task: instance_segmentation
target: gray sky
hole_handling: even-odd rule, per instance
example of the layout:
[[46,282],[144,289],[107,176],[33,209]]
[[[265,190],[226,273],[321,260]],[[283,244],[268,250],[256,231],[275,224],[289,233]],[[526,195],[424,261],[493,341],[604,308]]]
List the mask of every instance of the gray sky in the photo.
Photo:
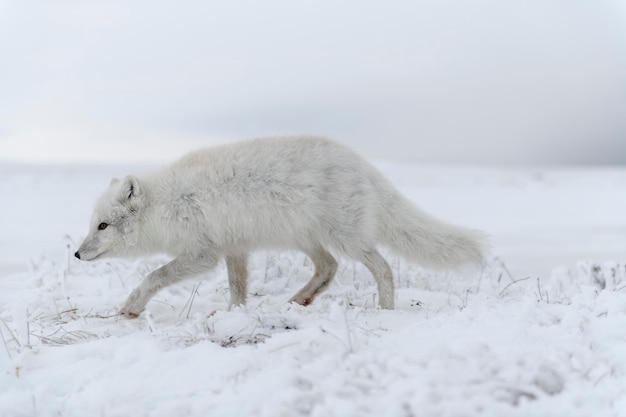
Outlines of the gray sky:
[[498,163],[626,163],[626,0],[540,0],[284,1],[74,1],[40,2],[0,0],[0,159],[35,161],[167,161],[194,147],[264,135],[311,133],[330,136],[372,157],[431,162]]

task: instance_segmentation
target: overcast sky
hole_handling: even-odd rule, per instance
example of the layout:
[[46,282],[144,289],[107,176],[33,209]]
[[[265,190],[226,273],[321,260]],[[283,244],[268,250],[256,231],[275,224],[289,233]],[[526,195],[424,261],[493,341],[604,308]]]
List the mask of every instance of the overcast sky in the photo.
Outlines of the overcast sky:
[[512,164],[581,163],[626,163],[626,0],[546,0],[278,1],[71,1],[37,2],[0,0],[0,160],[41,161],[167,161],[195,147],[257,136],[304,133],[326,135],[354,147],[367,156],[412,161]]

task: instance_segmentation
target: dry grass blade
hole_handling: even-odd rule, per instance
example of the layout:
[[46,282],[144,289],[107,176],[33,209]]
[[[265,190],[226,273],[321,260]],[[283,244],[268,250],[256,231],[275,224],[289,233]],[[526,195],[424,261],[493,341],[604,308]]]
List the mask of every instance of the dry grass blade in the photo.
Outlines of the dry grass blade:
[[51,334],[46,336],[34,334],[32,335],[41,340],[43,344],[63,346],[100,338],[96,334],[82,330],[67,331],[63,327],[59,327],[56,331]]
[[[4,319],[0,318],[0,321],[4,326],[10,335],[10,339],[16,343],[18,347],[22,347],[19,341],[15,335],[11,330],[8,325]],[[7,341],[5,337],[4,333],[0,328],[0,335],[2,336],[3,342],[4,345],[8,355],[10,359],[12,357],[11,356]]]
[[499,296],[502,298],[507,289],[513,285],[527,280],[530,279],[530,276],[527,277],[523,278],[516,280],[515,280],[504,287],[502,291],[500,292]]
[[[59,311],[55,313],[50,315],[44,315],[37,318],[41,321],[53,321],[62,323],[66,323],[76,318],[71,316],[79,311],[77,307],[73,307],[62,311]],[[55,305],[56,307],[56,302]]]
[[7,342],[3,332],[1,328],[0,330],[0,335],[2,338],[4,346],[8,356],[10,359],[12,358]]
[[179,317],[181,317],[186,308],[187,309],[187,313],[186,318],[188,319],[189,318],[193,303],[197,294],[198,294],[198,289],[202,283],[201,281],[194,285],[194,286],[190,295],[186,303],[179,314]]
[[92,318],[105,319],[122,316],[122,313],[118,313],[120,312],[114,314],[108,315],[102,315],[100,314],[88,315],[84,317]]

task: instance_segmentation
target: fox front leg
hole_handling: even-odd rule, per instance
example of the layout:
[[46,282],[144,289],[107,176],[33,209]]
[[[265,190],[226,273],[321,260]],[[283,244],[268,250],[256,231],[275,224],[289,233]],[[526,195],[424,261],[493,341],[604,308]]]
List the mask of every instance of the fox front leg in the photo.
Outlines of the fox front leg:
[[229,256],[226,257],[226,263],[229,283],[230,295],[230,302],[228,308],[229,311],[235,306],[245,306],[247,295],[247,280],[248,276],[247,267],[247,254],[241,254],[243,255]]
[[138,317],[152,297],[161,289],[185,279],[193,277],[214,267],[218,263],[218,259],[213,253],[203,253],[199,255],[182,254],[177,257],[167,264],[150,273],[134,291],[130,295],[119,312],[127,318],[134,318]]

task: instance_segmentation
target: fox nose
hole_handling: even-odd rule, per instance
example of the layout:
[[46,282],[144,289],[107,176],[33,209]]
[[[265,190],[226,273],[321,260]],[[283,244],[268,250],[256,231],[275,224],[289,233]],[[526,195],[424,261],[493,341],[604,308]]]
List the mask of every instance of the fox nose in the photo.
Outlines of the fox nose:
[[80,255],[78,251],[76,252],[75,252],[74,256],[79,259],[80,259]]

